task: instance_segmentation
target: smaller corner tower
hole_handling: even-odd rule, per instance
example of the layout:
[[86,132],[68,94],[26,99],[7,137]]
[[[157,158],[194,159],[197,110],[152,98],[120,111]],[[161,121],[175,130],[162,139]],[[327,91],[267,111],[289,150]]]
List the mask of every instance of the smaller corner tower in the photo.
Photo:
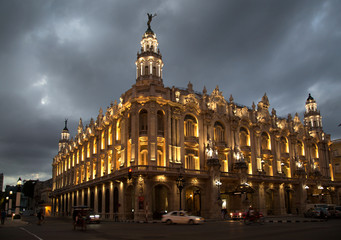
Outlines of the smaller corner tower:
[[304,122],[305,126],[307,126],[310,132],[315,132],[315,133],[323,131],[322,130],[322,115],[321,117],[320,112],[317,108],[317,106],[316,102],[309,92],[309,95],[306,101],[305,107],[306,109],[304,115]]
[[154,84],[163,86],[162,75],[162,71],[163,65],[162,56],[158,47],[158,42],[155,34],[152,30],[150,26],[153,17],[157,15],[148,14],[148,21],[147,25],[148,27],[145,33],[143,34],[141,42],[141,50],[137,54],[137,59],[135,63],[136,65],[136,85],[138,86]]
[[62,129],[61,138],[59,141],[59,152],[66,147],[69,142],[70,135],[69,131],[67,127],[67,119],[65,119],[65,126],[63,130]]

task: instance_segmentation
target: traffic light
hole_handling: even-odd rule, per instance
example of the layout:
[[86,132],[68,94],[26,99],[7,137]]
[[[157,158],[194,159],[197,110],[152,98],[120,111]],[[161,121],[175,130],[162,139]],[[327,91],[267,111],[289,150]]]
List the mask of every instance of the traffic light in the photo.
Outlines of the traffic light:
[[132,168],[129,168],[128,173],[128,179],[130,180],[132,177]]

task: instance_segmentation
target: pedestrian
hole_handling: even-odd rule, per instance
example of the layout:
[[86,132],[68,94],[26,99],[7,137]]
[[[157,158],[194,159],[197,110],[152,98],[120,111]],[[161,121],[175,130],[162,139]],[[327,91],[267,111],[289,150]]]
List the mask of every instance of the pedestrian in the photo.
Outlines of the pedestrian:
[[3,209],[2,208],[1,215],[1,223],[3,226],[6,218],[6,214],[7,215],[5,210]]
[[38,221],[38,225],[42,225],[40,224],[42,223],[44,219],[43,211],[41,208],[40,210],[37,214]]

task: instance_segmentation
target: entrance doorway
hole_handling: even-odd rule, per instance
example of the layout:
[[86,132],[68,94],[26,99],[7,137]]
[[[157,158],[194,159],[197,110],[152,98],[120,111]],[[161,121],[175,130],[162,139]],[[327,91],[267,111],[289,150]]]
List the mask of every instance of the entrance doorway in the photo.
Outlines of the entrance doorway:
[[169,201],[170,195],[169,197],[169,192],[168,188],[164,185],[158,185],[154,187],[153,196],[153,219],[161,219],[162,214],[163,214],[169,211]]
[[186,189],[186,204],[185,208],[189,213],[194,215],[199,216],[201,215],[201,190],[197,187],[193,187]]

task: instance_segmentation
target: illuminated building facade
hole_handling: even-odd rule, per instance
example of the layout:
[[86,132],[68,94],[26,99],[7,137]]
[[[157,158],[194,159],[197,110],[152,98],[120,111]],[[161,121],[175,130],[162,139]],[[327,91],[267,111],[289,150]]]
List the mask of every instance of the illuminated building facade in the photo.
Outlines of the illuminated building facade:
[[[217,86],[210,95],[205,88],[200,93],[193,90],[191,82],[186,89],[174,87],[170,88],[164,86],[162,77],[163,63],[156,36],[149,26],[142,37],[141,48],[137,55],[136,66],[136,83],[121,96],[119,103],[112,103],[104,112],[101,108],[96,119],[92,119],[84,128],[82,120],[79,121],[77,134],[72,140],[66,125],[61,134],[58,153],[53,160],[53,212],[57,215],[70,214],[74,205],[87,205],[106,218],[124,220],[128,219],[143,220],[148,213],[148,218],[159,218],[161,213],[179,209],[181,200],[183,209],[206,218],[215,218],[219,216],[221,209],[225,207],[228,211],[240,210],[252,205],[266,214],[281,214],[302,212],[306,204],[318,202],[339,203],[339,184],[333,180],[333,170],[329,152],[330,136],[322,131],[322,119],[315,100],[309,95],[303,124],[297,114],[293,117],[289,114],[287,118],[278,117],[274,109],[269,113],[269,99],[265,94],[256,106],[253,102],[251,108],[236,104],[231,96],[227,101]],[[184,180],[183,190],[179,191],[177,185],[180,174]],[[131,169],[131,178],[127,172]]]

